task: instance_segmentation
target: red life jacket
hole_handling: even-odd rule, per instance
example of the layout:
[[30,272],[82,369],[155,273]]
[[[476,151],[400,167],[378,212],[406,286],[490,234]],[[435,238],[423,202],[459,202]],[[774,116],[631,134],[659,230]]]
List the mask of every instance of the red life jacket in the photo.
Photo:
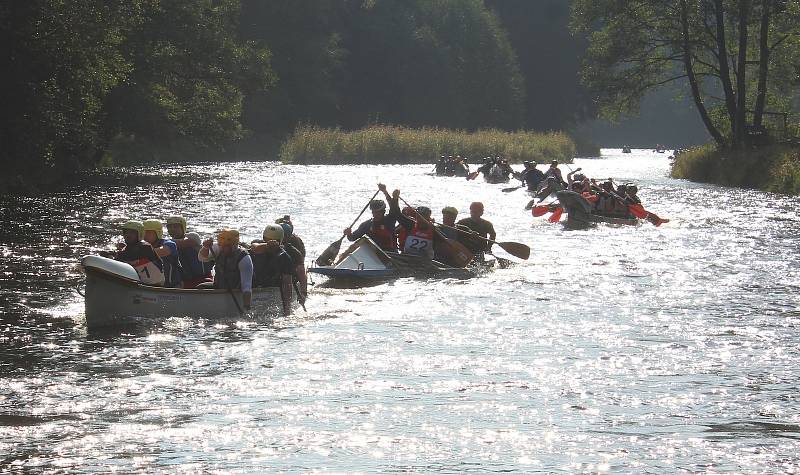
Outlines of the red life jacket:
[[397,242],[395,238],[394,229],[390,230],[384,225],[382,224],[375,226],[374,223],[368,234],[383,250],[397,250]]

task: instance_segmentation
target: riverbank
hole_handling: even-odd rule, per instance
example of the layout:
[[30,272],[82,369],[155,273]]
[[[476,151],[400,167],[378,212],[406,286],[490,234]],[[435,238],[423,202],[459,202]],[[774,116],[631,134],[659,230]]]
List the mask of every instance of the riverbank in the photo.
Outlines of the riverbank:
[[678,153],[673,161],[670,175],[674,178],[684,178],[692,181],[744,188],[754,188],[766,191],[796,195],[800,194],[800,150],[797,146],[777,145],[750,150],[740,151],[719,150],[713,145],[706,145]]
[[576,154],[576,142],[563,132],[540,133],[523,131],[509,132],[492,129],[471,132],[434,128],[415,129],[395,126],[374,126],[354,131],[306,126],[298,129],[281,147],[279,157],[284,163],[305,164],[367,164],[432,163],[441,155],[462,155],[474,162],[486,156],[500,155],[512,162],[520,162],[524,160],[534,160],[541,163],[556,160],[562,163],[571,163]]

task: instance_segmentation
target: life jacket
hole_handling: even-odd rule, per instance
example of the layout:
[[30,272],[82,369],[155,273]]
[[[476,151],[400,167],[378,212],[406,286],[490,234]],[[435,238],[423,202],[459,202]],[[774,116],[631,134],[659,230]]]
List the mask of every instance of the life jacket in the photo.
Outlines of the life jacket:
[[377,243],[382,250],[397,250],[397,242],[395,238],[394,229],[390,230],[384,225],[382,224],[376,226],[373,221],[373,224],[367,234]]
[[[253,287],[277,287],[281,285],[281,281],[282,275],[288,273],[292,275],[294,281],[294,267],[298,264],[285,247],[282,245],[279,251],[271,254],[249,252],[253,263]],[[254,241],[254,243],[259,243],[264,241]],[[302,258],[299,263],[302,264]]]
[[238,266],[240,261],[249,254],[246,251],[237,247],[231,255],[218,255],[215,257],[214,274],[214,287],[218,289],[240,289],[242,284],[240,272]]
[[210,277],[213,266],[213,262],[201,262],[198,258],[198,253],[199,249],[192,246],[193,247],[178,248],[178,258],[181,265],[181,270],[183,281],[191,281],[205,277]]
[[431,259],[434,257],[434,248],[433,244],[434,234],[434,230],[430,226],[426,229],[421,229],[416,223],[408,234],[404,242],[403,251],[405,253],[425,256]]
[[165,282],[165,277],[163,269],[163,262],[154,252],[151,245],[145,241],[141,241],[135,245],[126,247],[122,252],[123,261],[134,267],[138,274],[140,280],[143,284],[162,286]]
[[405,226],[399,225],[396,228],[396,236],[398,245],[401,250],[404,250],[405,243],[409,233],[408,229]]
[[[181,287],[183,279],[183,272],[178,253],[172,255],[172,253],[166,256],[162,256],[164,277],[165,279],[164,286],[171,288]],[[166,239],[157,239],[152,247],[156,248],[164,246]]]

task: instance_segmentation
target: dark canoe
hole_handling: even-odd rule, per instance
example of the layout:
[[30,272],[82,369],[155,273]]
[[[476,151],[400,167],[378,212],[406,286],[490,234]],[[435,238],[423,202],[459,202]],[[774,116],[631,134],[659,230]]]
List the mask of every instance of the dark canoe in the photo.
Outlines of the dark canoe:
[[635,218],[631,218],[603,215],[593,212],[591,204],[579,194],[572,191],[564,190],[556,192],[556,197],[567,215],[565,226],[574,229],[582,229],[594,226],[598,223],[605,223],[615,225],[625,225],[634,226],[639,224],[639,220]]
[[489,171],[484,173],[484,178],[487,183],[495,184],[500,183],[505,183],[509,182],[509,176],[500,166],[494,165],[488,170]]

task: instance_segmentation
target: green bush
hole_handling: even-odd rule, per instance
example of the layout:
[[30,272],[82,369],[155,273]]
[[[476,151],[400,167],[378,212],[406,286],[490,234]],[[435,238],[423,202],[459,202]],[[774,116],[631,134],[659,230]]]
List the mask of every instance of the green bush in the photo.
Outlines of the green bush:
[[472,132],[434,128],[415,129],[393,126],[374,126],[354,131],[347,131],[309,126],[301,126],[281,147],[279,158],[285,163],[308,164],[343,164],[432,163],[441,155],[461,155],[474,161],[486,156],[500,155],[512,162],[520,162],[524,160],[571,162],[575,155],[576,145],[569,136],[561,132],[539,133],[522,131],[511,132],[489,129]]
[[675,178],[683,178],[696,181],[736,187],[755,188],[778,193],[800,194],[800,149],[786,145],[776,145],[747,150],[732,151],[719,149],[712,145],[706,145],[678,153],[673,163],[670,175]]

